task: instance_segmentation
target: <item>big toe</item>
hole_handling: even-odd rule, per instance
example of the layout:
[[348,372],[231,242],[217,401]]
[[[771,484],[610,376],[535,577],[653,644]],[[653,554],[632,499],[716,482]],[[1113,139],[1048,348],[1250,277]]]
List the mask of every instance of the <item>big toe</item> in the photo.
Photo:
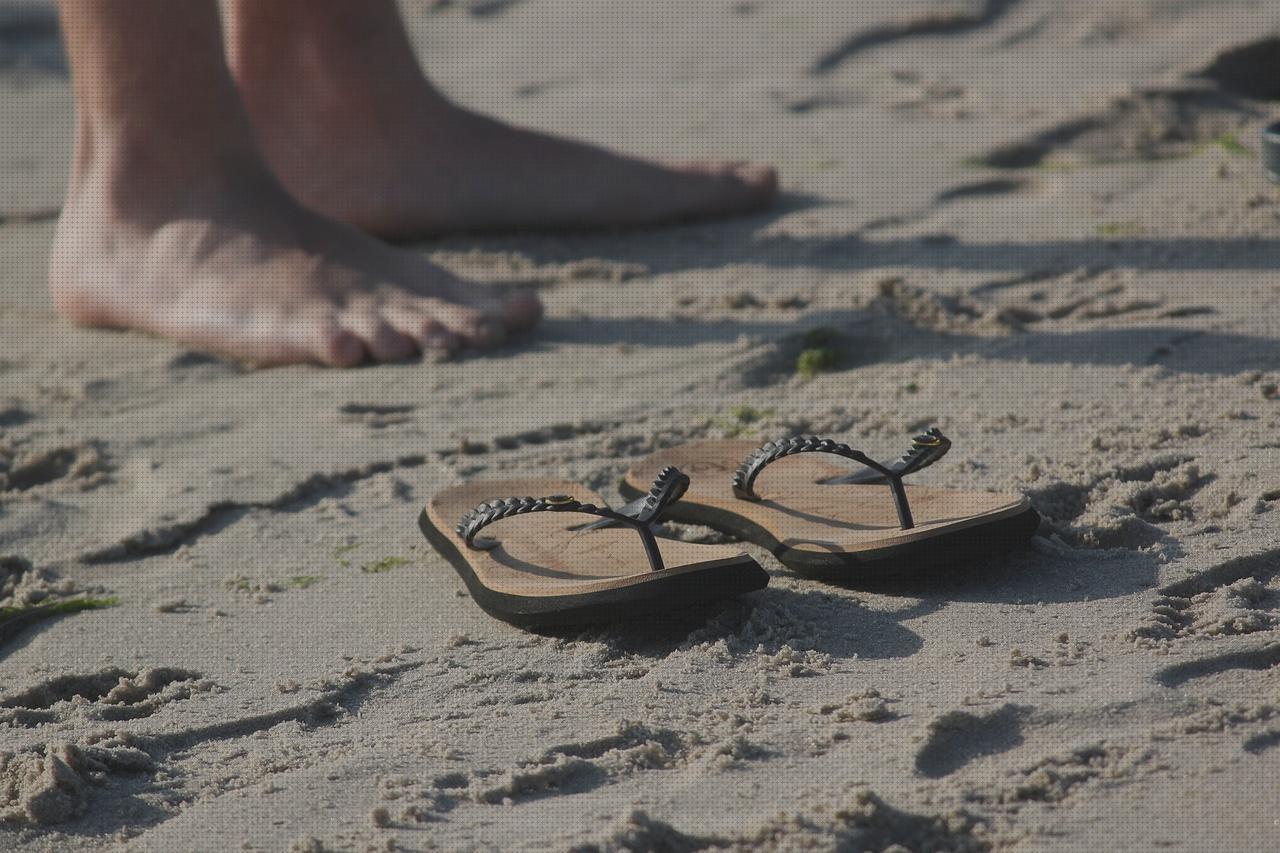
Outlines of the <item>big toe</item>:
[[778,190],[778,173],[772,166],[746,162],[718,162],[696,161],[680,164],[676,167],[686,175],[695,176],[702,179],[703,203],[707,213],[734,212],[755,209],[765,206],[776,197]]
[[515,333],[526,331],[536,325],[543,315],[543,305],[536,295],[530,292],[519,292],[507,298],[502,306],[502,314],[503,322],[508,331]]
[[779,185],[777,170],[771,166],[753,163],[734,164],[731,172],[744,186],[751,193],[757,196],[763,201],[768,201],[777,195]]
[[443,327],[456,337],[462,345],[482,349],[492,348],[501,345],[506,339],[508,328],[499,305],[480,307],[474,305],[443,301],[435,298],[420,298],[414,308],[421,313],[430,315]]
[[333,318],[319,321],[305,321],[299,324],[296,335],[300,344],[300,357],[280,360],[284,362],[299,360],[318,362],[326,366],[343,368],[357,366],[363,361],[365,354],[364,348],[358,336],[341,326]]
[[429,312],[470,345],[484,348],[501,345],[509,334],[521,333],[533,327],[542,317],[543,307],[535,293],[479,282],[458,280],[432,297],[424,297],[418,301],[422,311]]

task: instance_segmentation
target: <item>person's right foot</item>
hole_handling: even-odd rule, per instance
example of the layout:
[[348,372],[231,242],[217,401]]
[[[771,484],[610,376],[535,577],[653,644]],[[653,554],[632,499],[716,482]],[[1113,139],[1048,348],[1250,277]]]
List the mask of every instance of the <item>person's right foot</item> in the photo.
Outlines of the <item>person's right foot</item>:
[[[407,358],[417,353],[449,353],[464,347],[489,347],[537,322],[542,309],[534,296],[525,294],[504,298],[495,287],[461,281],[412,251],[394,248],[307,210],[290,198],[257,162],[210,176],[176,193],[118,168],[86,167],[76,175],[57,232],[50,264],[50,291],[60,315],[82,325],[144,330],[195,347],[262,365],[308,362],[337,366]],[[115,163],[145,162],[145,158],[117,157]]]

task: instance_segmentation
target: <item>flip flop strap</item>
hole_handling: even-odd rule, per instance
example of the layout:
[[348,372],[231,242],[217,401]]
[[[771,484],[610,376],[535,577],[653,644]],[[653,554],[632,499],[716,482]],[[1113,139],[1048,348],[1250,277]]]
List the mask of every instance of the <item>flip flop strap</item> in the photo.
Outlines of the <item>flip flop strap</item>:
[[914,523],[902,481],[905,476],[930,465],[942,458],[950,448],[951,442],[935,427],[913,438],[911,448],[894,463],[881,464],[860,451],[833,440],[809,436],[800,436],[769,442],[748,454],[733,475],[732,488],[736,498],[755,502],[761,500],[754,490],[754,483],[763,469],[779,459],[803,453],[828,453],[858,462],[868,469],[828,481],[832,483],[886,483],[891,488],[901,528],[911,529]]
[[648,493],[642,498],[628,504],[618,511],[647,525],[657,522],[666,509],[683,497],[690,485],[690,478],[674,466],[667,466],[656,477]]
[[684,495],[689,485],[689,478],[674,467],[667,467],[659,474],[646,498],[617,511],[604,506],[581,502],[568,495],[555,495],[543,497],[513,497],[493,500],[483,503],[464,514],[455,530],[469,548],[488,551],[501,543],[492,539],[475,540],[481,529],[504,519],[533,512],[572,512],[597,516],[605,520],[587,528],[624,524],[637,530],[641,537],[652,571],[661,571],[664,566],[651,526],[665,509]]

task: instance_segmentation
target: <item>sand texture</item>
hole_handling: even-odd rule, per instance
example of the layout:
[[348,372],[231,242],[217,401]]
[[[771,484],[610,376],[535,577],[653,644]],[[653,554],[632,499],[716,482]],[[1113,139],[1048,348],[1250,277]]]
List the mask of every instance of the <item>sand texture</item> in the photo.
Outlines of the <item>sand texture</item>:
[[[449,238],[419,248],[462,274],[537,289],[549,312],[536,334],[493,355],[345,371],[243,368],[140,335],[71,329],[54,316],[43,282],[72,136],[71,94],[53,15],[41,2],[0,2],[0,608],[94,602],[111,607],[45,615],[0,635],[0,848],[16,850],[847,850],[851,851],[1280,850],[1280,196],[1257,162],[1258,130],[1280,107],[1280,4],[1257,2],[937,0],[643,2],[406,2],[422,63],[452,97],[505,118],[649,155],[755,159],[778,164],[787,194],[772,212],[729,221],[640,231]],[[770,588],[693,616],[544,637],[486,617],[414,524],[430,494],[475,478],[544,477],[580,481],[614,502],[626,468],[655,450],[692,439],[827,434],[889,459],[934,423],[956,442],[948,458],[916,477],[922,485],[1027,493],[1045,520],[1030,549],[931,585],[862,592],[802,579],[747,545],[773,576]],[[703,529],[671,527],[681,539],[724,541]]]

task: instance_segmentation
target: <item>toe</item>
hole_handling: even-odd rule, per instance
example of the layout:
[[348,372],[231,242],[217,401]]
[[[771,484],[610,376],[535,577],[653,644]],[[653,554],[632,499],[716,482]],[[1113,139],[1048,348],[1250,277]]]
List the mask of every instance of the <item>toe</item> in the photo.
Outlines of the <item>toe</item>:
[[383,312],[384,319],[395,329],[413,341],[421,352],[448,356],[462,348],[462,341],[432,316],[411,307],[390,307]]
[[518,292],[507,299],[503,305],[502,311],[503,321],[508,331],[513,332],[523,332],[535,326],[543,315],[543,305],[536,295],[530,292]]
[[480,348],[490,348],[500,345],[506,338],[506,327],[500,305],[495,311],[428,298],[418,300],[418,310],[431,315],[446,329],[458,337],[465,345]]
[[379,315],[373,313],[357,312],[346,315],[342,321],[343,327],[358,336],[365,349],[373,359],[383,362],[394,361],[408,358],[416,352],[417,346],[411,338],[397,330]]
[[[434,309],[429,309],[433,315],[478,346],[493,346],[501,343],[507,333],[520,333],[534,326],[542,318],[543,306],[534,292],[513,289],[481,282],[456,280],[445,292],[435,294],[427,300],[436,305],[441,296],[450,304],[452,320],[446,320]],[[460,326],[451,325],[455,320]]]
[[778,190],[778,174],[773,167],[744,161],[720,162],[694,161],[679,165],[677,169],[687,175],[696,175],[711,180],[702,187],[707,195],[700,202],[703,213],[745,211],[766,205],[776,197]]
[[364,348],[358,336],[334,322],[316,324],[306,336],[306,350],[312,358],[322,364],[333,367],[345,368],[357,366],[363,361],[365,354]]
[[765,200],[770,199],[778,193],[778,174],[776,169],[770,166],[752,163],[736,164],[732,169],[733,174],[754,194]]

